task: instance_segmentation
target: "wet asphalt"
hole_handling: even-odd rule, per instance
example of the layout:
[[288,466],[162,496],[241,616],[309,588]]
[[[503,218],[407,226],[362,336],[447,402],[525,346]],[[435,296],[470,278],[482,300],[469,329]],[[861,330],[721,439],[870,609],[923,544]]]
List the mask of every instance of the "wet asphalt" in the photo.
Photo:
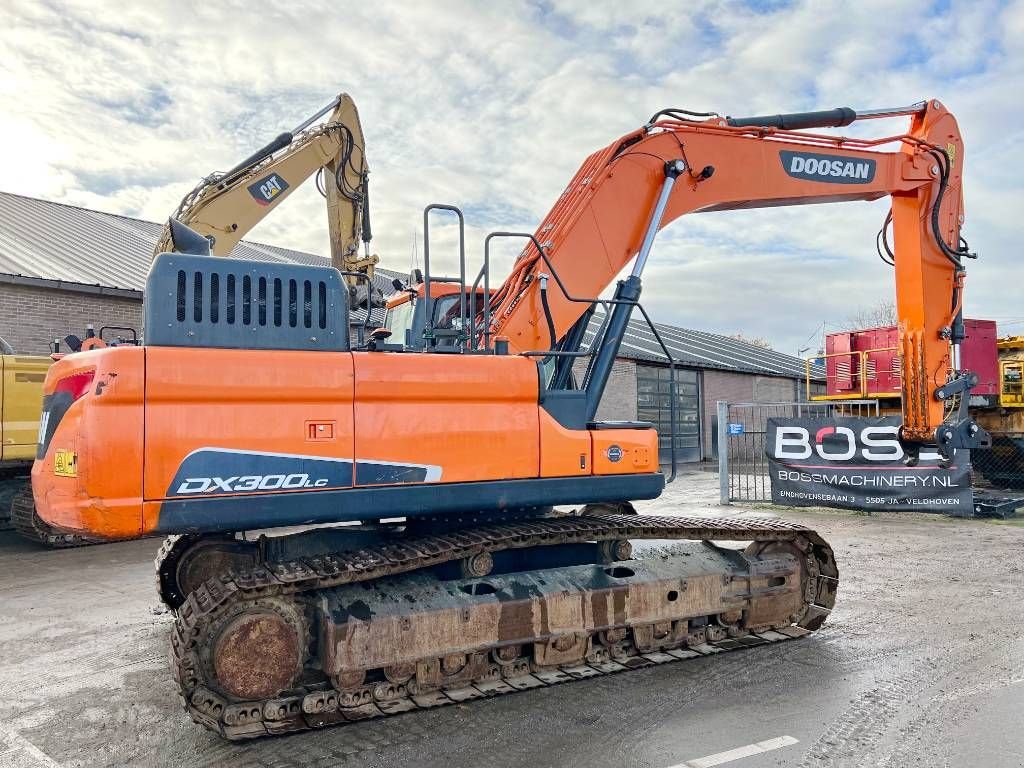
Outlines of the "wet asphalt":
[[[720,764],[735,768],[770,766],[1024,766],[1024,621],[1024,527],[919,515],[876,515],[790,510],[783,515],[813,526],[833,545],[842,575],[837,606],[824,629],[807,638],[480,701],[284,737],[231,745],[194,725],[180,707],[166,664],[170,616],[157,606],[151,562],[160,542],[146,540],[51,552],[0,531],[0,767],[75,766],[417,766],[441,768],[503,766],[632,766],[650,768]],[[715,475],[696,473],[682,476],[660,500],[643,505],[646,512],[717,511]]]

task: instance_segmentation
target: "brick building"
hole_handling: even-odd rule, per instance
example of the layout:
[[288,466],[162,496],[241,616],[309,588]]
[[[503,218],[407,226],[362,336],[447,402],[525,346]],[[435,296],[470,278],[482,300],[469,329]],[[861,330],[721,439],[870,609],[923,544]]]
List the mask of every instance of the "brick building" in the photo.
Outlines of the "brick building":
[[[50,343],[69,334],[82,335],[87,326],[127,326],[142,332],[143,289],[161,224],[0,192],[0,334],[18,353],[46,354]],[[713,457],[716,402],[776,402],[803,399],[805,371],[803,360],[719,335],[658,324],[658,331],[677,363],[677,424],[675,439],[679,460],[696,461]],[[664,354],[644,320],[632,320],[599,410],[600,419],[653,421],[659,428],[665,458],[670,444],[669,368]],[[321,256],[243,240],[231,255],[252,260],[316,264],[327,263]],[[388,294],[395,273],[378,269],[378,286]],[[352,322],[363,323],[366,314],[353,313]],[[376,312],[369,324],[380,325]]]
[[[126,326],[142,332],[143,290],[161,224],[0,192],[0,335],[20,354],[46,354],[52,341],[70,334],[82,336],[89,323],[98,331],[104,326]],[[326,261],[320,256],[243,240],[234,250],[231,256],[265,262],[286,262],[319,265]],[[391,280],[397,273],[382,271],[377,285],[391,292]],[[353,321],[365,319],[365,313],[353,313]]]
[[[789,402],[806,399],[807,371],[803,360],[725,336],[656,323],[659,335],[675,361],[677,393],[675,442],[678,460],[691,462],[715,457],[716,402]],[[663,462],[668,460],[671,433],[670,372],[667,357],[644,319],[633,318],[630,323],[599,410],[598,418],[649,421],[658,426]],[[811,369],[812,394],[819,394],[823,373],[819,366]],[[586,339],[590,341],[600,322],[596,318]],[[585,364],[580,362],[576,368],[579,374]]]

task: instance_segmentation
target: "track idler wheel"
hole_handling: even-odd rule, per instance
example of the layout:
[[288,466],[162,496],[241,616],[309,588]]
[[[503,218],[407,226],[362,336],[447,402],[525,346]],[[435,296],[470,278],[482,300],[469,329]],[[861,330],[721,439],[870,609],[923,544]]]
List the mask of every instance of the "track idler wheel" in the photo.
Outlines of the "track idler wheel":
[[296,606],[283,599],[268,598],[255,600],[223,621],[216,632],[209,661],[213,679],[218,689],[229,697],[241,701],[267,699],[295,687],[308,654],[306,621]]
[[[755,631],[763,627],[778,628],[794,624],[811,631],[819,629],[835,603],[835,582],[839,574],[831,550],[823,541],[820,545],[804,539],[801,546],[789,541],[754,542],[746,548],[745,553],[748,557],[769,557],[773,555],[792,555],[800,565],[800,577],[803,588],[803,605],[798,605],[784,598],[779,599],[765,598],[755,604],[755,615],[746,615],[746,628]],[[789,602],[791,611],[783,610]]]
[[256,543],[240,541],[226,535],[188,535],[166,537],[156,558],[157,588],[162,602],[170,609],[177,610],[185,601],[190,593],[208,579],[233,569],[246,569],[255,565],[259,556]]

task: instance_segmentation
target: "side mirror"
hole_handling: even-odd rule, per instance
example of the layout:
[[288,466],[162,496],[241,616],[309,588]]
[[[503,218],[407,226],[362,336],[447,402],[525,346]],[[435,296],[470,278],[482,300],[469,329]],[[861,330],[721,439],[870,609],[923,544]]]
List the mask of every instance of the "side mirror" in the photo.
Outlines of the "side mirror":
[[70,334],[64,338],[64,342],[72,352],[77,352],[81,350],[83,341],[74,334]]

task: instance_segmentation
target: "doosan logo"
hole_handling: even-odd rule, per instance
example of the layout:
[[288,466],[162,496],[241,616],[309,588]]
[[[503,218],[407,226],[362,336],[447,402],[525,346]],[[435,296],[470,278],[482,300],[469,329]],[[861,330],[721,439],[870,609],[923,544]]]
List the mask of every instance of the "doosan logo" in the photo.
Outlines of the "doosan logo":
[[[898,438],[898,426],[872,426],[861,429],[859,435],[852,429],[844,426],[826,427],[819,429],[813,438],[806,428],[795,426],[778,426],[775,432],[774,459],[783,460],[802,460],[810,458],[813,453],[823,460],[832,461],[848,461],[858,456],[858,445],[863,445],[859,452],[861,458],[868,461],[889,462],[901,459],[904,453]],[[830,448],[825,447],[826,439]]]
[[784,170],[791,177],[807,180],[831,183],[862,184],[871,182],[875,176],[876,160],[845,156],[826,155],[782,150],[780,156]]

